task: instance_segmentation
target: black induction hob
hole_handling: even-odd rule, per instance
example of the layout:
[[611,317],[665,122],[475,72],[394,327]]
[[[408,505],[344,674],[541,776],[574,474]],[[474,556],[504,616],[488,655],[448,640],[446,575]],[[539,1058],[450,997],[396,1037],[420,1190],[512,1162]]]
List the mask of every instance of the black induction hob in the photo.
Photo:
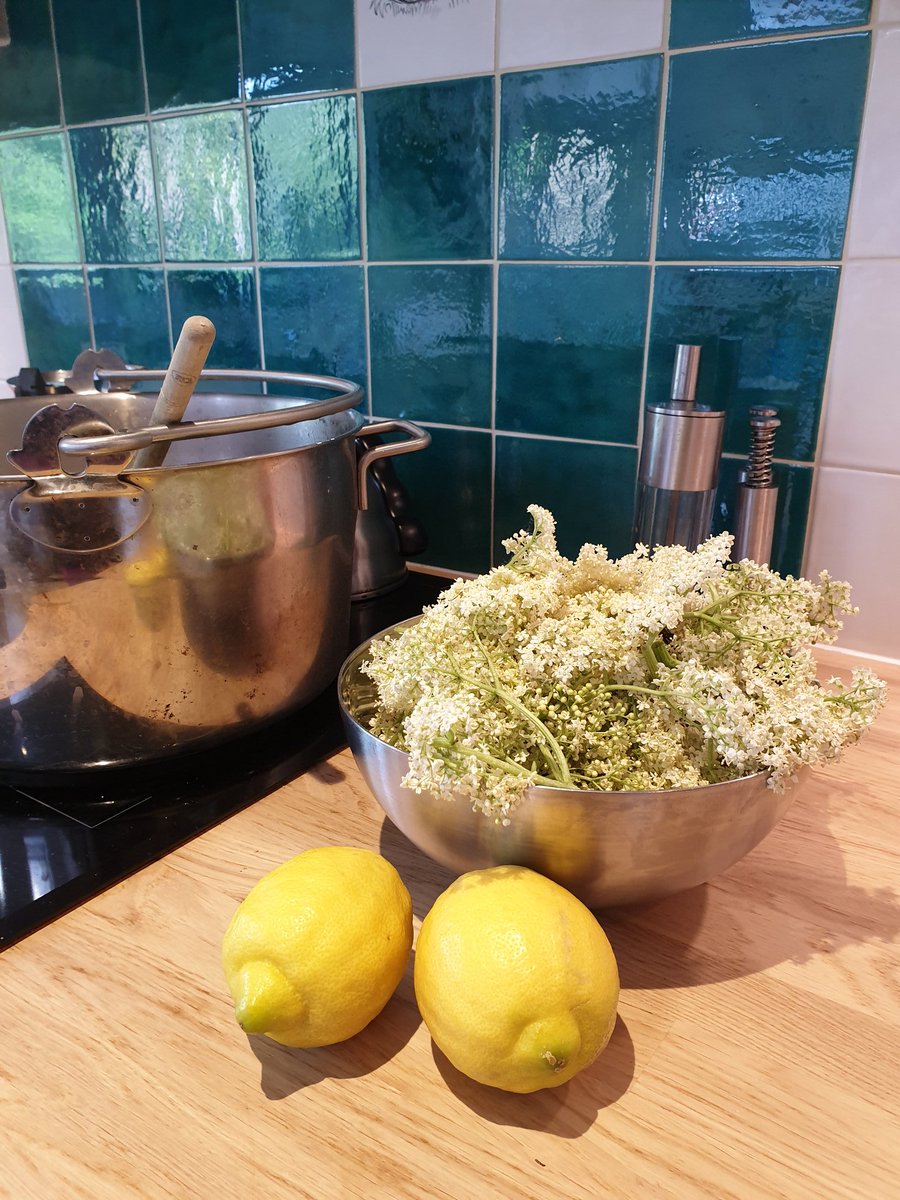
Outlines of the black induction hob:
[[[9,945],[303,773],[345,744],[334,683],[315,700],[264,727],[204,751],[185,753],[142,766],[85,772],[64,780],[37,774],[31,779],[0,782],[0,948]],[[423,572],[410,572],[402,586],[387,595],[353,604],[348,652],[377,631],[415,614],[435,599],[449,581]]]

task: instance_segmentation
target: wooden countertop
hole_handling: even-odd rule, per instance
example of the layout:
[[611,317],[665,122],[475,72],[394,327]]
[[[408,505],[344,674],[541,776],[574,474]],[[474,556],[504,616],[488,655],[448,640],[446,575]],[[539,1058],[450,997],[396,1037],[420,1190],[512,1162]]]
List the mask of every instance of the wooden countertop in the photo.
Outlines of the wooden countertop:
[[[228,1200],[531,1197],[595,1200],[605,1197],[881,1200],[895,1194],[900,1173],[900,995],[898,991],[900,666],[872,664],[893,686],[887,707],[868,736],[835,767],[816,774],[777,829],[747,858],[713,883],[658,903],[600,914],[620,963],[623,987],[617,1027],[609,1047],[594,1066],[563,1087],[521,1097],[484,1088],[465,1079],[434,1049],[414,1005],[410,971],[384,1013],[355,1039],[327,1050],[298,1051],[244,1035],[234,1021],[219,962],[220,939],[235,906],[262,874],[306,847],[348,843],[380,850],[396,864],[412,893],[418,921],[450,879],[386,823],[346,751],[7,951],[0,958],[0,1195],[15,1200],[120,1200],[124,1197]],[[849,665],[848,657],[828,653],[825,664]]]

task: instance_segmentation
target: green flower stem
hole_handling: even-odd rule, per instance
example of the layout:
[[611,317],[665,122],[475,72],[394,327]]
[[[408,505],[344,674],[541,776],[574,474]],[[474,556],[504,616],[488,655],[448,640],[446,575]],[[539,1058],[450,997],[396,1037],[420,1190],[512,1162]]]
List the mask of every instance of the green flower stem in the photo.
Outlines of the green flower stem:
[[492,690],[499,700],[521,716],[543,739],[551,755],[556,769],[554,775],[562,786],[571,787],[572,783],[570,770],[564,754],[558,742],[548,727],[502,684],[490,655],[486,649],[476,629],[472,627],[473,636],[484,658],[493,683],[493,689],[485,689],[483,685],[475,681],[470,681],[472,685],[484,690]]
[[652,639],[644,644],[642,651],[642,655],[647,666],[649,676],[651,680],[655,679],[657,674],[659,662],[654,651],[654,645]]
[[445,763],[449,766],[452,759],[461,761],[468,757],[472,757],[481,762],[502,772],[529,779],[539,786],[564,787],[574,790],[576,785],[571,782],[564,784],[554,777],[542,776],[511,760],[499,758],[467,745],[462,753],[448,738],[434,737],[433,746],[441,753]]
[[668,668],[673,668],[677,666],[677,660],[669,653],[668,649],[662,639],[658,637],[652,641],[652,648],[655,659]]

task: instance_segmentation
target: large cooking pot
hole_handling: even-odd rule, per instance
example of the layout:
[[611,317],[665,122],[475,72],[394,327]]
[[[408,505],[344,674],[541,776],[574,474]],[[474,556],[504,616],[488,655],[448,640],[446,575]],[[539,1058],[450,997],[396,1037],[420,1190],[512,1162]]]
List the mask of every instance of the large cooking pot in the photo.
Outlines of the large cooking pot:
[[[264,372],[204,370],[204,379],[264,382],[330,393],[325,400],[238,393],[196,393],[181,424],[148,426],[157,393],[133,391],[134,381],[162,380],[163,372],[95,371],[93,393],[0,401],[0,443],[11,466],[0,482],[0,771],[75,771],[133,764],[208,744],[254,727],[316,696],[335,676],[345,653],[349,627],[354,536],[359,510],[367,505],[367,469],[374,460],[425,447],[430,437],[408,421],[369,422],[353,408],[363,397],[354,383],[328,377]],[[170,443],[163,466],[133,468],[135,451],[157,442]],[[367,435],[381,443],[358,454],[358,440]],[[407,440],[385,443],[378,436],[395,433]]]

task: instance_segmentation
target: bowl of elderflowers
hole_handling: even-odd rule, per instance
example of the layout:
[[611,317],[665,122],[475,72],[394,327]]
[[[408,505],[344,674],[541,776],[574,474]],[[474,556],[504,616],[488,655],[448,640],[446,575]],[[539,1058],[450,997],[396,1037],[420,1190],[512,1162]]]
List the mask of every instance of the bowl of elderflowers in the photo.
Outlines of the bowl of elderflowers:
[[393,626],[355,650],[342,667],[338,688],[347,737],[365,780],[388,817],[418,848],[458,872],[504,863],[524,864],[554,879],[594,908],[659,898],[708,881],[750,852],[782,818],[813,767],[835,759],[868,728],[884,699],[884,683],[866,669],[854,670],[849,681],[820,680],[812,647],[833,641],[851,607],[848,586],[823,574],[815,581],[783,575],[752,561],[730,562],[731,534],[713,536],[693,552],[680,547],[638,548],[615,561],[602,546],[584,545],[574,562],[557,551],[553,514],[530,505],[532,526],[504,542],[509,561],[476,578],[456,580],[420,617]]

